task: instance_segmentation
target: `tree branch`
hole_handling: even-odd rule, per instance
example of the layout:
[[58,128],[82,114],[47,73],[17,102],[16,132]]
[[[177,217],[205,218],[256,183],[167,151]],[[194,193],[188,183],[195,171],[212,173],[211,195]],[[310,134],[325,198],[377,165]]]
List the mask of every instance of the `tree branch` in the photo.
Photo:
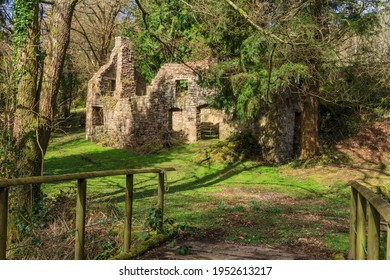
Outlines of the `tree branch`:
[[[160,42],[173,58],[174,56],[174,51],[161,39],[150,31],[149,26],[147,20],[148,13],[146,11],[143,7],[139,0],[135,0],[136,3],[140,10],[142,14],[143,21],[145,25],[146,29],[151,37],[155,38],[158,42]],[[181,63],[190,69],[196,74],[200,76],[201,74],[195,69],[189,65],[182,59],[179,56],[178,60],[179,59]]]
[[257,30],[263,34],[272,38],[281,43],[286,44],[290,44],[277,36],[273,34],[268,32],[263,28],[250,19],[247,13],[242,9],[236,5],[236,4],[229,0],[224,0],[245,19],[246,19],[249,24]]
[[82,31],[77,30],[72,28],[75,32],[77,32],[83,36],[86,40],[91,50],[94,57],[100,66],[100,62],[98,57],[95,51],[91,41],[89,39],[87,33],[83,27],[81,23],[77,17],[78,16],[74,15],[75,20],[77,21],[79,25],[82,30]]
[[145,24],[147,30],[149,30],[149,27],[147,21],[147,17],[148,13],[146,11],[143,7],[139,0],[135,0],[136,3],[141,12],[144,24]]

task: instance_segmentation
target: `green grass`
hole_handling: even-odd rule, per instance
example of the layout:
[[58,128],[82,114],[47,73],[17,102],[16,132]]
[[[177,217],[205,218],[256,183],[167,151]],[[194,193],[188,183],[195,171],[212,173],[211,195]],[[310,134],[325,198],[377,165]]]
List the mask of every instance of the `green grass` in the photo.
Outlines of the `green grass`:
[[[341,186],[328,186],[326,182],[285,175],[282,171],[289,166],[264,166],[252,161],[229,164],[197,165],[191,159],[208,143],[203,141],[156,154],[146,155],[137,155],[127,151],[100,146],[85,140],[83,131],[65,135],[59,135],[52,140],[45,161],[45,175],[116,169],[163,167],[175,167],[176,171],[168,173],[169,190],[166,195],[166,216],[175,219],[177,223],[201,229],[223,229],[221,238],[247,244],[264,244],[298,249],[312,258],[326,258],[336,251],[346,252],[348,245],[347,241],[348,213],[348,189]],[[99,204],[107,202],[115,204],[120,210],[124,210],[124,197],[125,175],[88,180],[88,203]],[[143,224],[148,209],[156,205],[157,175],[138,174],[134,176],[135,188],[134,215],[136,223]],[[60,184],[48,184],[43,186],[43,191],[52,197],[61,189],[74,188],[76,182],[65,182]]]

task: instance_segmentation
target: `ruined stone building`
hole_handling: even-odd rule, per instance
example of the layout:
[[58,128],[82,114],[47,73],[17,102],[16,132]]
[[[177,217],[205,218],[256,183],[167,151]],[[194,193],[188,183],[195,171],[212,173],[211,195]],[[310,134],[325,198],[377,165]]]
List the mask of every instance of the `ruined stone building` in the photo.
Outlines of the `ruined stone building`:
[[[208,97],[214,93],[197,85],[197,77],[192,68],[208,68],[207,62],[190,63],[186,65],[180,64],[165,64],[157,73],[149,87],[134,66],[134,58],[129,42],[125,39],[118,37],[108,63],[97,72],[90,81],[88,87],[86,118],[86,135],[87,139],[115,147],[130,149],[134,149],[160,141],[162,134],[168,131],[181,131],[186,137],[189,143],[195,142],[207,134],[212,135],[224,140],[233,130],[229,117],[221,111],[209,108]],[[299,147],[301,105],[298,96],[291,94],[282,94],[272,106],[264,105],[256,123],[252,128],[252,133],[257,139],[262,148],[264,157],[271,161],[282,162],[291,157]]]
[[286,162],[293,157],[299,154],[301,143],[301,137],[302,107],[301,100],[298,94],[285,92],[274,97],[274,104],[263,104],[258,118],[252,128],[252,134],[257,138],[259,143],[262,148],[262,157],[270,161],[278,163]]
[[89,82],[88,88],[86,118],[86,138],[96,142],[103,142],[108,145],[122,148],[133,149],[154,141],[159,141],[161,134],[167,131],[181,131],[190,143],[195,142],[207,133],[223,139],[227,137],[231,129],[228,124],[228,117],[220,111],[209,108],[207,98],[213,93],[199,86],[196,81],[197,77],[191,68],[207,67],[207,63],[189,63],[189,67],[182,64],[166,64],[158,72],[151,85],[147,86],[144,80],[134,67],[134,58],[129,42],[125,39],[117,37],[109,62],[98,71]]

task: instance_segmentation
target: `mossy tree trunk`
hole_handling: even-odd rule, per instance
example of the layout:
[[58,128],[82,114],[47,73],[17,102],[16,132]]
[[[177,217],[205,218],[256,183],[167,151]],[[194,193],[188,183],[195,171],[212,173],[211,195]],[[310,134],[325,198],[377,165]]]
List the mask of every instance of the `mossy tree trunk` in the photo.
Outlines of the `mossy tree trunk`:
[[57,115],[61,118],[65,118],[65,119],[69,117],[75,88],[75,84],[77,83],[77,77],[74,72],[74,68],[71,59],[66,59],[64,65],[64,71],[62,75],[61,84],[61,89],[57,100],[58,104],[58,111]]
[[[40,29],[38,19],[39,9],[37,0],[29,1],[15,1],[15,24],[13,64],[14,65],[13,82],[13,89],[15,96],[15,104],[13,122],[13,135],[15,139],[15,149],[17,152],[14,175],[20,177],[40,175],[41,169],[42,154],[37,139],[37,124],[39,113],[39,74],[41,69],[40,65],[39,48]],[[31,205],[33,197],[40,197],[40,191],[39,186],[33,186],[29,188],[17,188],[17,203],[23,206]]]
[[56,0],[51,13],[51,18],[49,27],[48,46],[47,55],[45,61],[44,76],[41,97],[39,106],[40,110],[39,135],[39,141],[44,153],[46,153],[50,137],[55,125],[55,118],[57,110],[57,98],[61,85],[61,80],[63,72],[65,57],[69,44],[71,24],[74,10],[78,0]]
[[[15,72],[13,80],[16,99],[13,132],[15,139],[15,148],[18,152],[15,171],[16,177],[38,176],[43,174],[43,161],[53,127],[56,108],[56,101],[59,90],[65,55],[68,47],[72,15],[78,0],[56,0],[47,12],[49,33],[46,39],[47,45],[45,52],[47,56],[43,57],[43,52],[40,47],[39,1],[35,0],[25,1],[15,1],[15,12],[14,66]],[[32,205],[33,201],[41,198],[40,186],[36,185],[29,188],[18,188],[16,203],[23,207]]]

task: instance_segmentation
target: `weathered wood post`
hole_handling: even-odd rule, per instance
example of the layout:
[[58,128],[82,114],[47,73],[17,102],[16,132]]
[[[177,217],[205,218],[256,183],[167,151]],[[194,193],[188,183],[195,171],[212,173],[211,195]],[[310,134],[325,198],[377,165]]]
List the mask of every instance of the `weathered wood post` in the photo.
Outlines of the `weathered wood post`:
[[164,199],[165,185],[164,181],[165,177],[165,174],[162,170],[158,175],[159,182],[158,191],[158,206],[161,210],[161,220],[159,224],[159,228],[161,229],[163,225],[164,215]]
[[389,260],[390,260],[390,222],[388,222],[387,225],[387,251],[386,256],[387,254],[386,259]]
[[357,232],[356,253],[356,259],[359,260],[364,260],[365,258],[366,235],[366,200],[363,195],[359,193],[357,197]]
[[132,223],[133,201],[133,193],[134,179],[134,175],[129,173],[126,177],[126,197],[125,204],[126,202],[125,209],[125,215],[124,236],[124,252],[128,252],[130,250],[131,244],[131,237]]
[[350,247],[349,254],[349,259],[355,259],[356,257],[356,224],[357,204],[357,195],[358,193],[356,189],[355,190],[353,186],[351,186],[351,195],[350,216],[350,224],[349,243]]
[[84,251],[85,239],[85,228],[86,206],[86,193],[87,179],[78,179],[78,188],[76,208],[76,225],[75,248],[75,260],[81,260],[85,259]]
[[368,241],[367,239],[368,244],[367,249],[368,247],[368,254],[367,259],[370,260],[379,260],[380,242],[380,216],[378,212],[375,208],[371,203],[367,203],[369,204],[367,211],[368,221]]
[[7,232],[8,212],[8,187],[3,187],[1,188],[0,189],[0,260],[4,260],[6,259],[7,239]]

